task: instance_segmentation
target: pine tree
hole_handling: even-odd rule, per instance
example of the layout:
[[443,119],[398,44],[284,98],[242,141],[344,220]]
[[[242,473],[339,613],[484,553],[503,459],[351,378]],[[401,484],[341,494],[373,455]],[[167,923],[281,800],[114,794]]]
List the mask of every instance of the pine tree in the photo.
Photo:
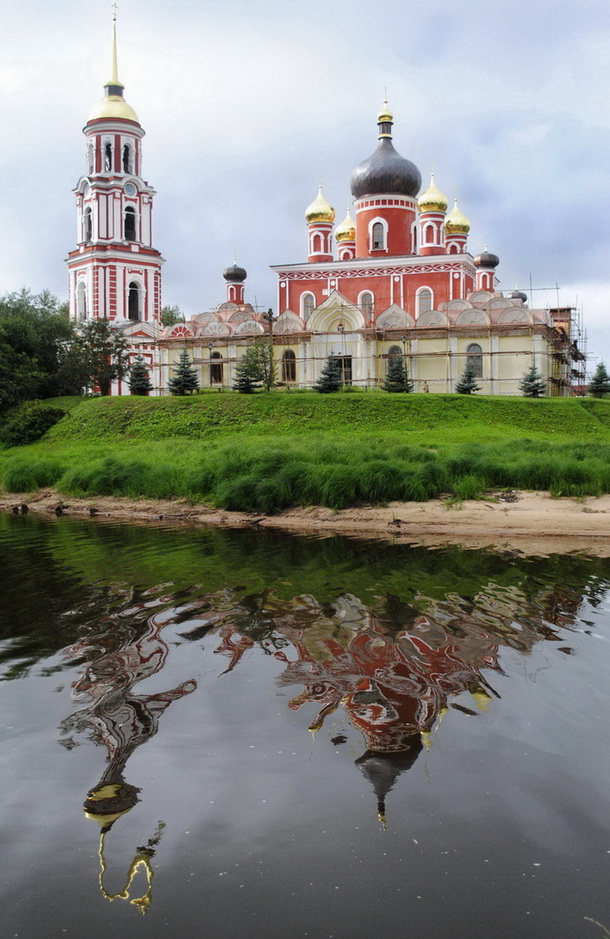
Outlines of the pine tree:
[[610,393],[610,378],[604,362],[600,362],[597,367],[595,372],[587,388],[588,393],[594,397],[599,398],[604,397]]
[[456,386],[456,393],[461,394],[472,394],[482,389],[476,382],[476,376],[473,368],[467,365],[462,375]]
[[385,391],[400,393],[409,393],[413,391],[413,383],[409,378],[406,366],[401,356],[392,356],[389,362],[387,372],[386,379],[382,386]]
[[236,368],[236,379],[233,386],[234,390],[242,394],[253,394],[257,389],[261,380],[257,378],[253,368],[252,358],[247,355],[248,349],[242,357]]
[[321,393],[327,393],[336,392],[340,390],[343,384],[342,380],[341,365],[337,358],[329,355],[318,380],[314,385],[313,389]]
[[138,353],[131,367],[129,377],[129,382],[130,394],[138,396],[147,396],[153,389],[146,363],[142,355]]
[[539,397],[544,396],[546,390],[545,383],[536,367],[535,363],[532,362],[530,369],[524,375],[519,386],[524,397]]
[[177,396],[184,396],[198,390],[199,388],[199,382],[195,367],[191,364],[187,350],[183,348],[178,363],[172,370],[174,373],[174,377],[169,379],[168,383],[168,387],[171,394]]

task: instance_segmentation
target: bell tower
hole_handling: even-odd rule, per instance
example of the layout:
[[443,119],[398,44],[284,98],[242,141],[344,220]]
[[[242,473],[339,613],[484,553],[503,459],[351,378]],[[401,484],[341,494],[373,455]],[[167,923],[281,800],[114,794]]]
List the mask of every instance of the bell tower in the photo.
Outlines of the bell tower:
[[86,140],[86,168],[75,189],[77,214],[77,247],[68,254],[70,317],[78,322],[105,317],[116,326],[148,322],[152,328],[161,324],[161,253],[153,247],[152,213],[155,191],[142,176],[142,139],[145,133],[134,110],[124,99],[124,87],[118,77],[116,19],[116,4],[113,4],[112,51],[111,79],[105,84],[105,97],[93,110],[83,130]]

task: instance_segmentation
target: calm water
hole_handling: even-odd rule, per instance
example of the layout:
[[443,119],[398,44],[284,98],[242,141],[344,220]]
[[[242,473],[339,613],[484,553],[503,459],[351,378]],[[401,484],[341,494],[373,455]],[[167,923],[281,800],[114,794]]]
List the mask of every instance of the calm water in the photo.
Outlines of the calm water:
[[329,539],[304,539],[266,532],[195,531],[3,516],[0,520],[2,583],[0,666],[2,939],[150,937],[311,937],[315,939],[533,937],[596,939],[601,933],[585,916],[610,926],[610,802],[608,741],[610,644],[610,562],[583,558],[521,559],[453,548],[439,551]]

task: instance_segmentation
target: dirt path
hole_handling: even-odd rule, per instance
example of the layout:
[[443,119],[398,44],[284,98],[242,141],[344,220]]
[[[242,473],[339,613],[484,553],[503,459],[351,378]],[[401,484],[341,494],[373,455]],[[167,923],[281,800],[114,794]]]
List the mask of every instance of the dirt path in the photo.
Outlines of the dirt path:
[[184,501],[159,501],[116,498],[63,499],[55,490],[44,490],[37,493],[0,495],[0,509],[8,512],[19,511],[24,504],[28,511],[71,516],[91,516],[101,519],[128,519],[139,522],[173,522],[182,524],[242,527],[278,528],[297,533],[322,535],[339,534],[361,538],[373,538],[429,546],[456,544],[472,547],[490,547],[533,555],[575,552],[610,558],[610,496],[582,499],[555,499],[544,493],[523,492],[491,495],[485,500],[469,501],[456,505],[438,500],[422,503],[392,503],[386,507],[364,507],[336,511],[319,507],[289,510],[273,517],[215,510]]

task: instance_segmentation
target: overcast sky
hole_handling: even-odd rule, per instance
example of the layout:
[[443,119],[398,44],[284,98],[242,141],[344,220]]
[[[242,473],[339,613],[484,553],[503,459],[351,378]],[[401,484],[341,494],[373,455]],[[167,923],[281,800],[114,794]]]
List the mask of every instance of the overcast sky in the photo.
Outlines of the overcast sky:
[[[162,302],[179,305],[187,315],[209,309],[226,298],[222,270],[236,258],[247,269],[246,298],[263,308],[276,307],[276,279],[268,265],[306,259],[305,207],[315,198],[319,179],[341,222],[350,203],[350,171],[376,147],[376,116],[386,91],[394,117],[394,142],[399,152],[419,165],[425,184],[433,167],[438,185],[471,220],[470,250],[476,254],[486,242],[500,258],[500,289],[534,288],[535,305],[575,304],[583,308],[591,356],[610,362],[610,98],[610,3],[606,0],[527,0],[283,0],[121,0],[118,13],[120,79],[144,129],[144,176],[156,189],[154,242],[165,258]],[[67,295],[65,257],[77,239],[73,189],[84,168],[83,126],[110,76],[111,9],[105,0],[4,0],[0,53],[1,121],[0,174],[0,294],[25,287]]]

